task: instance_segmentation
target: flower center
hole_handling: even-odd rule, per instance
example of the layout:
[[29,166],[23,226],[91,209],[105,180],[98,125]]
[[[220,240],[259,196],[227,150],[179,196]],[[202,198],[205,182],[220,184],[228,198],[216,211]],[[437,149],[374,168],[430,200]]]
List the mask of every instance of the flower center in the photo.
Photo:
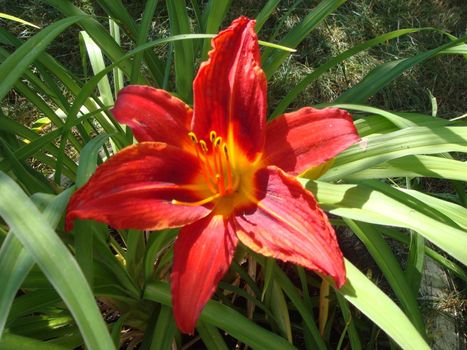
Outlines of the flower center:
[[200,163],[201,174],[211,194],[202,200],[194,202],[183,202],[172,199],[172,204],[195,206],[206,204],[218,198],[230,195],[235,193],[240,183],[240,176],[234,170],[234,166],[228,144],[224,141],[222,137],[217,135],[216,131],[210,131],[208,143],[204,140],[199,140],[194,132],[189,132],[188,134],[194,146],[196,156]]

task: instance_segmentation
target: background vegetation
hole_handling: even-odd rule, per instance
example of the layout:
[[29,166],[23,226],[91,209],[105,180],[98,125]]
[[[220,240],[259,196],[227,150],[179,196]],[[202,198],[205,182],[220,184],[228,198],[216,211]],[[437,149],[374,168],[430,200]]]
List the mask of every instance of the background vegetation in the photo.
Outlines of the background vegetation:
[[[85,345],[90,349],[112,349],[112,343],[124,349],[210,348],[223,349],[239,346],[268,349],[305,348],[396,348],[419,349],[444,346],[437,341],[449,335],[453,345],[462,348],[462,322],[466,321],[464,301],[467,217],[465,188],[467,144],[465,70],[465,28],[467,8],[463,1],[433,0],[213,1],[185,1],[53,0],[0,1],[0,11],[30,21],[41,29],[0,18],[0,218],[0,279],[5,286],[0,292],[0,349],[74,349]],[[247,251],[239,257],[203,314],[194,337],[183,336],[174,328],[167,285],[176,230],[152,234],[125,230],[115,231],[95,222],[80,223],[72,235],[63,233],[63,211],[73,190],[85,183],[98,164],[133,140],[107,113],[120,87],[131,82],[163,87],[190,102],[190,78],[206,55],[208,38],[173,41],[172,36],[184,33],[215,33],[241,14],[260,19],[259,39],[297,48],[293,54],[263,46],[263,63],[269,77],[270,112],[273,117],[282,111],[308,105],[338,104],[351,110],[363,142],[344,152],[318,181],[300,179],[330,214],[346,256],[349,284],[335,292],[324,279],[301,269],[256,256]],[[428,295],[426,281],[430,273],[446,276],[439,295]],[[453,328],[439,328],[436,312],[455,320]],[[194,54],[190,64],[181,65],[179,60],[189,52]],[[108,71],[95,78],[103,68],[112,64]],[[410,27],[406,32],[387,33]],[[137,50],[148,42],[145,52]]]

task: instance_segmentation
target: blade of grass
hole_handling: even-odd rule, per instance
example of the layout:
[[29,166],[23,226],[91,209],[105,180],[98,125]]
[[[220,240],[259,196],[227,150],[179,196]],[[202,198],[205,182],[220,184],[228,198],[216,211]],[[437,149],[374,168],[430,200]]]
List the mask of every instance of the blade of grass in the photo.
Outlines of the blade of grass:
[[[94,75],[105,69],[104,57],[103,57],[101,49],[99,47],[85,31],[81,31],[80,35],[82,38],[88,55]],[[99,93],[102,100],[105,106],[113,106],[114,104],[113,95],[108,76],[106,75],[99,81],[98,86]]]
[[[293,28],[288,33],[280,42],[279,44],[292,48],[296,48],[307,35],[323,20],[332,12],[342,5],[347,0],[322,0],[315,8],[311,10],[309,14]],[[263,68],[268,79],[274,74],[279,67],[288,57],[288,53],[280,51],[272,51],[266,50],[262,56]]]
[[347,283],[340,289],[335,290],[339,293],[368,317],[404,349],[414,349],[421,350],[430,348],[423,338],[405,315],[394,302],[352,264],[346,260],[345,264],[347,275]]
[[392,81],[409,69],[415,65],[423,62],[441,53],[445,50],[456,46],[463,43],[467,38],[467,35],[461,38],[442,45],[435,49],[421,53],[412,57],[385,63],[377,67],[373,70],[359,83],[343,93],[337,98],[335,102],[340,103],[344,103],[348,102],[355,103],[363,103],[371,96],[386,86]]
[[339,293],[335,293],[338,302],[342,312],[343,317],[346,323],[346,328],[350,344],[352,350],[361,350],[362,348],[361,342],[355,324],[354,320],[352,318],[352,314],[348,303],[346,299]]
[[[89,349],[114,349],[112,341],[90,289],[79,267],[69,251],[31,201],[9,177],[0,173],[0,214],[23,245],[34,257],[36,262],[54,286],[69,308],[75,319],[82,333],[84,339]],[[28,213],[28,220],[24,220],[24,213]]]
[[153,336],[153,340],[150,347],[150,350],[163,350],[171,348],[174,337],[177,330],[175,322],[173,316],[172,310],[169,306],[162,305],[160,310],[155,329]]
[[[91,37],[112,61],[120,60],[124,53],[120,47],[101,24],[95,19],[91,17],[67,0],[40,0],[54,7],[66,16],[70,18],[73,16],[80,16],[79,24]],[[124,59],[119,66],[128,76],[131,72],[131,64],[129,60]]]
[[25,350],[66,350],[70,348],[48,342],[39,341],[39,340],[22,336],[7,333],[0,342],[0,348],[3,350],[16,350],[20,349]]
[[381,178],[402,177],[428,177],[444,179],[459,180],[465,182],[467,181],[467,164],[466,162],[434,156],[413,155],[394,159],[388,161],[367,169],[362,170],[346,176],[346,180],[360,180]]
[[362,170],[393,159],[410,155],[427,154],[437,154],[445,152],[467,152],[467,127],[412,127],[381,135],[371,135],[363,138],[361,142],[350,147],[335,158],[335,161],[331,169],[321,177],[322,180],[329,181],[340,179]]
[[[140,24],[139,29],[135,43],[136,47],[145,43],[148,37],[149,31],[151,28],[151,21],[154,16],[155,11],[159,0],[147,0],[143,13],[142,19]],[[130,79],[130,84],[139,84],[143,82],[140,78],[141,68],[141,63],[144,55],[144,51],[135,55],[133,59],[131,72]]]
[[[231,336],[256,349],[273,350],[280,350],[295,349],[287,340],[259,326],[255,323],[249,320],[234,310],[226,306],[214,301],[209,301],[201,314],[200,319],[205,322],[223,330],[229,333]],[[146,285],[144,293],[144,298],[150,300],[169,306],[171,305],[171,300],[169,286],[163,282],[153,282]]]
[[[33,258],[29,252],[25,250],[14,234],[10,232],[5,241],[2,245],[0,251],[0,279],[4,288],[0,288],[0,337],[1,337],[9,312],[17,291],[20,287],[34,263]],[[44,217],[53,229],[57,226],[66,205],[73,190],[69,189],[56,196],[53,200],[45,209],[43,213]]]
[[416,231],[461,262],[467,264],[467,255],[464,248],[467,244],[467,236],[453,221],[441,213],[410,196],[387,185],[374,182],[362,184],[356,185],[338,185],[321,182],[305,181],[301,180],[303,185],[315,195],[320,205],[326,210],[333,214],[352,219],[380,225],[387,225],[408,228]]
[[[193,44],[189,39],[181,42],[174,42],[175,68],[175,82],[178,93],[185,102],[191,103],[192,99],[192,84],[194,76],[194,67]],[[168,12],[170,21],[171,36],[191,33],[190,26],[190,20],[187,14],[185,0],[181,0],[177,1],[170,1],[166,2]]]
[[426,336],[425,328],[421,313],[416,299],[417,291],[412,290],[408,277],[404,273],[396,258],[382,236],[379,233],[372,225],[344,218],[344,220],[351,229],[364,244],[368,251],[375,261],[394,292],[399,300],[406,314],[421,335]]
[[75,16],[60,20],[48,26],[33,36],[22,45],[0,65],[0,76],[2,77],[2,81],[0,84],[0,100],[2,100],[14,84],[28,67],[46,48],[55,38],[70,26],[78,22],[82,17]]
[[313,338],[315,345],[318,349],[326,349],[326,345],[321,337],[317,326],[314,320],[314,316],[312,310],[308,308],[306,304],[300,296],[296,288],[285,273],[279,268],[274,261],[275,268],[274,270],[275,280],[281,287],[287,295],[300,314],[304,321]]
[[[209,0],[208,4],[207,4],[203,13],[202,20],[202,28],[204,33],[208,33],[212,34],[217,33],[222,22],[227,12],[231,5],[232,0]],[[201,61],[206,61],[208,52],[211,48],[211,40],[207,39],[208,40],[204,40],[201,55]]]
[[256,17],[256,22],[255,29],[258,34],[265,23],[279,4],[281,0],[269,0],[262,8],[261,10]]
[[203,321],[198,321],[196,329],[197,329],[199,336],[200,334],[201,339],[208,350],[229,350],[224,340],[218,330],[214,327]]
[[37,29],[40,29],[40,27],[32,23],[22,19],[15,16],[10,15],[5,13],[0,12],[0,18],[1,18],[13,21],[29,26],[33,27]]

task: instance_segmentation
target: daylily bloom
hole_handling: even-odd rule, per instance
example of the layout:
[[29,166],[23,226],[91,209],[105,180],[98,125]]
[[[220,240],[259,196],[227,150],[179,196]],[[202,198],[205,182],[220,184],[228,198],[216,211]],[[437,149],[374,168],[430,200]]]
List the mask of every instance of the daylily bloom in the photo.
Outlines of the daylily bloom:
[[66,229],[71,230],[74,218],[102,221],[117,229],[159,230],[167,228],[182,227],[174,247],[174,259],[171,277],[172,300],[176,322],[181,332],[192,333],[201,311],[216,289],[217,284],[229,268],[239,241],[256,253],[294,263],[332,277],[339,288],[345,283],[345,272],[342,255],[333,229],[311,193],[303,188],[295,176],[332,158],[359,139],[350,115],[345,111],[333,108],[317,109],[307,107],[281,116],[266,125],[267,99],[266,76],[261,68],[258,41],[254,29],[255,21],[240,17],[213,39],[208,61],[202,63],[194,82],[194,110],[177,98],[162,90],[144,86],[129,86],[121,90],[112,113],[119,122],[130,126],[139,143],[125,148],[99,167],[88,183],[74,194],[67,208]]

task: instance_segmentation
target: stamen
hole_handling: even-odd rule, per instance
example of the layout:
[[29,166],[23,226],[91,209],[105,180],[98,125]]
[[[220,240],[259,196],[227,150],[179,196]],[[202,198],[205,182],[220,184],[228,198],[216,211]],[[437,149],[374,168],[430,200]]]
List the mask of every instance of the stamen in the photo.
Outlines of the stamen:
[[196,144],[197,142],[198,144],[198,141],[195,133],[193,132],[189,132],[188,135],[192,141],[192,142]]
[[[195,147],[196,156],[201,164],[200,163],[201,172],[209,189],[212,193],[217,193],[217,192],[212,183],[210,180],[210,175],[206,170],[206,165],[204,160],[202,159],[198,149],[199,147],[196,145],[198,142],[196,135],[194,132],[189,132],[188,135],[191,139],[194,144],[195,144],[194,149]],[[205,145],[205,141],[201,141],[200,143]]]
[[206,142],[204,140],[200,140],[202,141],[199,141],[200,146],[204,153],[207,153],[208,152],[208,148]]
[[220,136],[216,138],[213,143],[215,144],[213,145],[217,148],[219,148],[222,142],[222,136],[221,138]]
[[215,195],[207,197],[207,198],[194,202],[189,202],[179,201],[174,199],[170,202],[175,205],[192,206],[199,206],[210,202],[220,197],[221,195],[220,193],[216,193]]
[[210,139],[211,143],[214,143],[214,139],[215,140],[217,135],[215,131],[210,131]]

